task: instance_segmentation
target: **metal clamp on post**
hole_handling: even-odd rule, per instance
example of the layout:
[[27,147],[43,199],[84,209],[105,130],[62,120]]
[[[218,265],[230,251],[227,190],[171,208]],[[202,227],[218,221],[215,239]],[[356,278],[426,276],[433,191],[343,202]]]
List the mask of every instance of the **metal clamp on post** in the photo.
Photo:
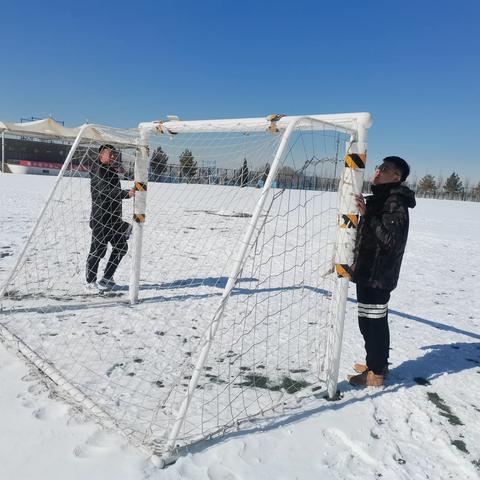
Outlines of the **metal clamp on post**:
[[278,133],[279,131],[277,124],[278,121],[286,115],[278,114],[271,114],[266,117],[266,119],[270,122],[270,126],[266,129],[271,133]]
[[154,122],[156,123],[155,128],[156,133],[162,134],[175,135],[178,133],[173,131],[172,131],[169,129],[164,125],[164,121],[158,120],[160,121]]

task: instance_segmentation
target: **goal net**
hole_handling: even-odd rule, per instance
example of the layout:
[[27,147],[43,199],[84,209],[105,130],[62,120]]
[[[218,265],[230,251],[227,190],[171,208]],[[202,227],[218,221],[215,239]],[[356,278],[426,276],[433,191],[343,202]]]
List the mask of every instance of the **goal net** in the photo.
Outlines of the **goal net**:
[[[360,188],[363,171],[359,158],[364,160],[365,116],[278,117],[224,121],[149,123],[130,131],[95,126],[96,135],[80,133],[35,226],[2,289],[0,324],[2,336],[17,343],[22,353],[56,383],[65,394],[106,425],[120,430],[133,442],[163,456],[195,442],[303,407],[306,400],[336,384],[346,293],[355,219],[353,193]],[[92,200],[96,186],[111,195],[100,218],[108,227],[98,269],[98,281],[103,277],[109,257],[122,249],[113,287],[102,292],[86,290],[86,263],[92,245]],[[99,170],[99,149],[108,142],[117,154],[113,163]],[[121,203],[120,221],[109,223],[112,215]],[[104,184],[118,182],[124,192]],[[126,193],[134,187],[134,199]],[[353,153],[345,164],[344,154]],[[128,239],[131,224],[134,234]]]

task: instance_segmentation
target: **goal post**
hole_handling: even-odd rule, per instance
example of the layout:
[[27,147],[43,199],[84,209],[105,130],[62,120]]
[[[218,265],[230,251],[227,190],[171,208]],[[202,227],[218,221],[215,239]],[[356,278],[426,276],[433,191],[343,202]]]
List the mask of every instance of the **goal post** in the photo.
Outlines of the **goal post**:
[[336,328],[332,328],[329,337],[328,359],[327,363],[329,371],[327,383],[327,390],[329,399],[335,399],[337,395],[337,387],[343,335],[345,313],[349,284],[352,274],[351,268],[354,258],[354,247],[359,216],[358,209],[356,205],[355,196],[362,193],[365,166],[366,162],[367,136],[368,123],[359,125],[355,133],[347,145],[344,168],[339,187],[338,231],[337,235],[335,257],[335,271],[337,275],[333,293],[335,301],[334,307],[329,311],[332,317],[331,325],[336,325]]
[[[0,315],[0,328],[26,344],[31,362],[52,365],[53,381],[68,393],[68,384],[75,400],[102,423],[116,426],[131,442],[163,457],[170,457],[189,445],[285,412],[294,412],[320,391],[335,397],[357,214],[354,195],[361,192],[370,115],[366,113],[328,115],[280,116],[248,119],[146,122],[131,130],[86,125],[73,143],[68,162],[86,169],[96,160],[101,144],[113,144],[121,153],[118,173],[124,176],[121,189],[135,188],[135,198],[123,201],[122,219],[134,227],[127,251],[115,272],[116,288],[101,294],[84,293],[85,269],[92,233],[90,226],[90,182],[64,166],[12,273],[4,281]],[[98,274],[106,267],[102,259]]]
[[136,159],[134,166],[134,184],[135,196],[133,200],[133,254],[129,290],[129,295],[131,304],[137,303],[139,295],[141,262],[143,235],[143,228],[146,218],[146,208],[148,179],[149,159],[148,134],[145,129],[139,129],[139,146]]

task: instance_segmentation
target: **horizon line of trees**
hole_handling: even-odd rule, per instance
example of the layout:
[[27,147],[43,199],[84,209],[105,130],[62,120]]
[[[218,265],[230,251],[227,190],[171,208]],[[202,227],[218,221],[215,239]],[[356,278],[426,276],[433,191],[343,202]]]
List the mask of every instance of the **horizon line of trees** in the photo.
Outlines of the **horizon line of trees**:
[[[418,180],[407,182],[408,185],[420,195],[436,197],[437,196],[468,197],[476,200],[480,200],[480,180],[476,185],[470,186],[468,178],[463,182],[455,171],[444,180],[440,174],[437,178],[431,174],[427,174]],[[212,167],[203,167],[199,168],[192,151],[187,148],[179,155],[179,173],[182,178],[192,179],[200,173],[199,170],[205,171]],[[239,185],[244,186],[248,185],[251,180],[251,174],[255,173],[260,174],[261,179],[264,183],[268,174],[270,167],[268,163],[265,166],[259,167],[257,172],[250,171],[245,157],[242,164],[238,170],[235,170]],[[162,148],[158,147],[152,156],[150,170],[154,177],[159,178],[164,174],[169,166],[168,162],[169,158]],[[296,180],[296,184],[299,185],[302,178],[307,177],[305,174],[287,166],[282,166],[278,172],[278,176],[290,177]],[[366,181],[367,189],[370,182]]]
[[[194,178],[199,172],[199,168],[197,163],[191,150],[186,149],[180,154],[179,158],[180,176],[187,178]],[[169,165],[168,162],[169,158],[162,148],[158,147],[152,156],[150,164],[150,172],[157,178],[162,176],[166,171]],[[250,172],[246,158],[244,158],[241,166],[236,175],[239,177],[239,182],[242,187],[246,186],[250,180]],[[262,178],[264,182],[271,166],[267,163],[265,166],[261,167],[259,171],[262,172]],[[213,170],[212,167],[201,167],[201,170]]]
[[443,181],[441,176],[437,179],[432,174],[427,174],[421,178],[417,183],[412,184],[412,186],[419,194],[429,194],[434,195],[440,193],[444,193],[452,195],[459,195],[471,190],[472,194],[477,197],[480,197],[480,180],[475,186],[470,186],[467,179],[464,183],[456,172],[454,172]]

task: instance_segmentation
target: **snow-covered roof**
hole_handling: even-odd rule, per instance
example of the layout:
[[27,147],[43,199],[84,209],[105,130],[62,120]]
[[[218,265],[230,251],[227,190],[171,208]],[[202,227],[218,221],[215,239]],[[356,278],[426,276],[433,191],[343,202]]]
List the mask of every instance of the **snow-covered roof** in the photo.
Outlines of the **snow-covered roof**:
[[22,123],[13,123],[0,121],[0,132],[4,132],[19,135],[69,139],[74,140],[82,129],[84,130],[82,137],[87,140],[92,140],[105,143],[111,143],[120,146],[135,146],[139,137],[139,133],[138,129],[123,129],[91,124],[85,124],[78,127],[66,127],[51,118]]

